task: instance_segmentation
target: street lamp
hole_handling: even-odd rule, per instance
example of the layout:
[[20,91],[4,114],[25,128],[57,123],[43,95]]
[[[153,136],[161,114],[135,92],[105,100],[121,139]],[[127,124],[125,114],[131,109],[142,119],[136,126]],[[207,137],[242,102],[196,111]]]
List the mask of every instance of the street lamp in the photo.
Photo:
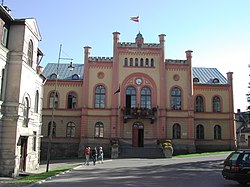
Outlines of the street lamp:
[[57,93],[57,87],[59,70],[59,66],[60,60],[70,60],[70,64],[69,64],[68,68],[71,72],[74,68],[74,67],[72,63],[73,59],[71,58],[62,58],[61,55],[62,48],[62,44],[60,44],[60,47],[59,52],[57,65],[56,70],[55,89],[54,87],[54,91],[53,98],[52,115],[52,119],[50,124],[49,135],[49,139],[47,153],[47,163],[46,172],[48,172],[49,168],[50,159],[51,151],[51,147],[52,139],[54,124],[55,124],[54,120],[55,116],[54,117],[56,107],[58,107],[59,106],[55,106],[55,104]]

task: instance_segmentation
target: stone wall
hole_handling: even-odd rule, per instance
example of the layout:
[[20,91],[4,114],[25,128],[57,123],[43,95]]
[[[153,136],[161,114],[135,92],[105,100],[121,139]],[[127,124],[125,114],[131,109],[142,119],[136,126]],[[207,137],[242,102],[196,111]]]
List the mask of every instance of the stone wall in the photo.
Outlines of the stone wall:
[[[52,143],[51,146],[51,151],[50,160],[56,159],[73,158],[78,158],[78,153],[79,143],[69,143],[65,142],[63,143]],[[46,142],[42,142],[41,147],[41,160],[46,160],[47,158],[47,153],[48,143]]]

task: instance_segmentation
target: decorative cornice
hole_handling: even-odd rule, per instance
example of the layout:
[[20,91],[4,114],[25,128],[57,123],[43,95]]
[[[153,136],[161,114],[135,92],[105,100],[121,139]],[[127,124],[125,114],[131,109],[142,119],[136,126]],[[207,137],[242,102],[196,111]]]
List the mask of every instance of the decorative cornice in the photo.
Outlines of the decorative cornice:
[[[66,86],[64,85],[70,86],[81,87],[83,85],[83,81],[81,80],[76,80],[78,81],[74,80],[68,80],[60,81],[58,80],[57,84],[58,86],[62,85]],[[45,85],[46,86],[54,86],[56,84],[55,81],[56,80],[48,80]]]
[[107,63],[92,63],[94,64],[90,64],[89,67],[90,68],[107,69],[111,69],[113,65],[113,63],[105,64]]
[[200,90],[201,91],[218,91],[216,92],[221,91],[228,91],[228,85],[218,85],[202,84],[193,84],[193,89],[196,91]]
[[119,49],[119,54],[132,55],[141,55],[139,56],[144,55],[142,56],[152,55],[159,56],[160,54],[160,50],[158,49],[150,49],[134,48],[129,48],[131,49],[126,48],[123,48]]
[[107,62],[110,63],[108,62],[112,63],[113,61],[113,57],[89,57],[88,61],[89,59],[89,62]]

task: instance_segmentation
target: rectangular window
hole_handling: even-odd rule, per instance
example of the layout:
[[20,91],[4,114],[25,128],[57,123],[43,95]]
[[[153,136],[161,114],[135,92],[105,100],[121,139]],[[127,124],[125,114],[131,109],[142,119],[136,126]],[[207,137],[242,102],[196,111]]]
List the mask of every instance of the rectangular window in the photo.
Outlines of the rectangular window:
[[104,129],[102,128],[100,128],[100,133],[99,137],[103,137],[104,131],[103,133]]
[[33,151],[36,151],[36,145],[37,137],[36,139],[37,134],[34,130],[33,132]]
[[3,27],[2,40],[2,45],[6,47],[7,47],[7,43],[8,33],[8,29],[5,27]]

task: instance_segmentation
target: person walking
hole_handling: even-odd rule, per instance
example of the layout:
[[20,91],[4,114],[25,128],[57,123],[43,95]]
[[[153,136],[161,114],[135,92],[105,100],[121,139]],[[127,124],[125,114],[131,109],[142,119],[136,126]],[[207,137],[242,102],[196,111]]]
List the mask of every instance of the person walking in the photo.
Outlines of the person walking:
[[100,161],[103,165],[103,157],[104,155],[102,147],[99,147],[99,153],[98,158],[100,164]]
[[90,147],[86,147],[85,150],[85,154],[86,160],[85,164],[86,162],[86,165],[89,165],[90,153]]
[[92,150],[92,153],[93,165],[95,165],[97,158],[97,150],[95,146]]

